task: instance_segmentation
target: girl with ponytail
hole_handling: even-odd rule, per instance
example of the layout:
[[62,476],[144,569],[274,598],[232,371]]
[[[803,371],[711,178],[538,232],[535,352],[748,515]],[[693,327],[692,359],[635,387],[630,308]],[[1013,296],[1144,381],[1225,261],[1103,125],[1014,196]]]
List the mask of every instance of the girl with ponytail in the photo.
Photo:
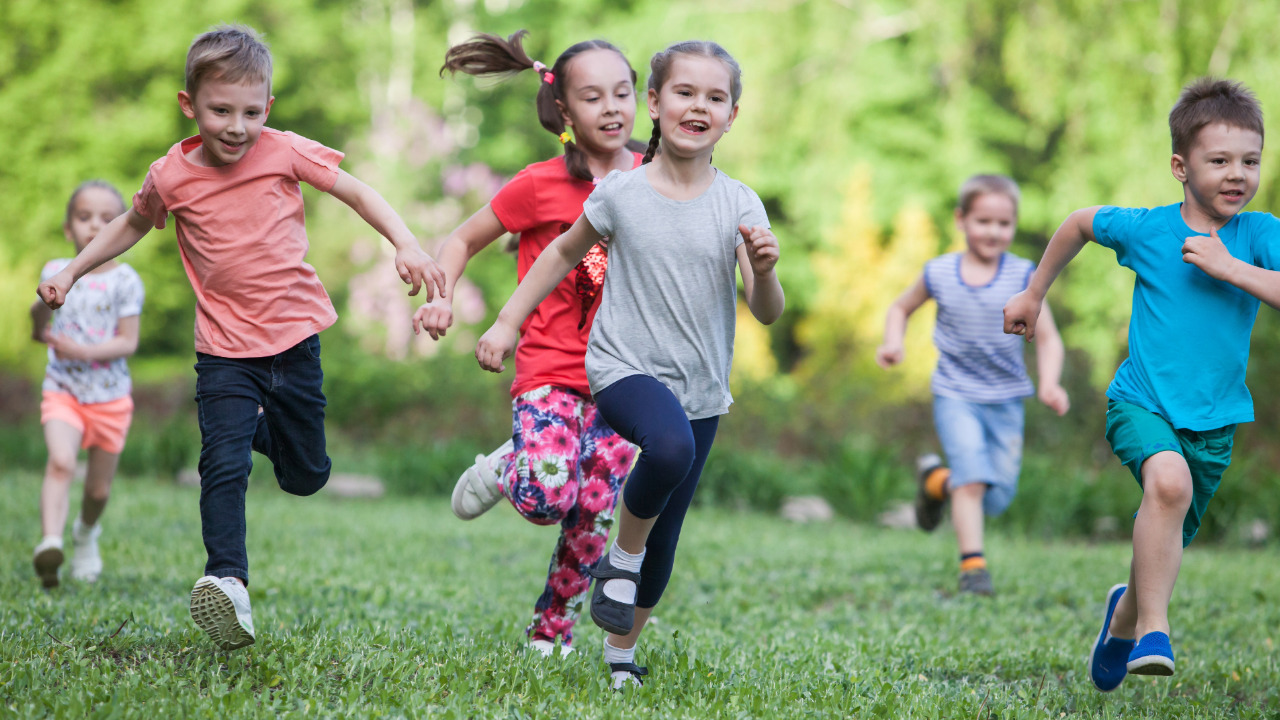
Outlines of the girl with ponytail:
[[[527,632],[531,646],[550,656],[559,638],[565,655],[572,650],[573,628],[589,589],[592,570],[604,551],[621,484],[637,452],[602,420],[592,400],[583,361],[608,259],[604,243],[595,245],[521,325],[512,393],[513,436],[490,455],[482,455],[460,476],[452,496],[452,512],[465,521],[481,515],[505,496],[523,517],[539,525],[559,524],[560,530],[544,589]],[[448,51],[441,71],[482,76],[514,75],[531,69],[539,84],[536,102],[539,123],[562,142],[565,155],[526,166],[483,207],[450,234],[437,255],[447,277],[447,292],[414,313],[414,330],[439,339],[453,323],[452,290],[471,257],[506,233],[519,235],[517,275],[520,280],[551,242],[578,219],[596,178],[638,166],[642,157],[629,147],[636,112],[635,71],[617,48],[602,40],[583,41],[565,50],[550,67],[531,59],[522,47],[523,29],[507,38],[482,33]]]
[[[647,165],[607,176],[585,203],[582,216],[542,254],[478,344],[475,355],[483,368],[499,373],[516,343],[516,327],[604,235],[610,237],[612,265],[604,285],[599,314],[587,347],[586,370],[596,407],[610,427],[642,450],[626,484],[614,544],[591,574],[598,580],[590,604],[591,618],[606,631],[604,651],[615,689],[641,683],[648,670],[634,663],[637,640],[669,581],[681,528],[722,416],[732,402],[728,384],[735,328],[737,292],[735,272],[741,275],[746,303],[757,320],[769,325],[782,314],[786,299],[775,272],[780,250],[761,200],[751,189],[711,166],[712,151],[736,118],[742,82],[737,62],[716,43],[695,41],[676,44],[652,58],[647,102],[654,128]],[[729,563],[749,549],[747,541],[725,551]]]

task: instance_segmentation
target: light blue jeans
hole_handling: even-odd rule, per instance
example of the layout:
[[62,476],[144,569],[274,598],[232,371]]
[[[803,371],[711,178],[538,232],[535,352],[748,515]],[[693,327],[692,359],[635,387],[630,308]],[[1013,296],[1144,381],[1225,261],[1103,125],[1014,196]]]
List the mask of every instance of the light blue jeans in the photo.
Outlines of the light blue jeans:
[[983,505],[985,516],[1000,515],[1012,501],[1016,493],[1023,446],[1024,406],[1021,399],[998,403],[978,403],[935,394],[934,403],[935,428],[951,471],[949,489],[980,482],[988,486]]

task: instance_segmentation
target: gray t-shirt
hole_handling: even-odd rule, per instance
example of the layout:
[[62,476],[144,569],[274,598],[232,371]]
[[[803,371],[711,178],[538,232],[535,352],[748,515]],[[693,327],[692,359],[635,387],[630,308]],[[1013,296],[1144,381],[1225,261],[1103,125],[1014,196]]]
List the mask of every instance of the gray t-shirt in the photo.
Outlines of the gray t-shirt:
[[724,414],[732,402],[729,386],[736,318],[736,247],[743,242],[737,226],[769,226],[768,216],[758,196],[748,187],[718,171],[710,187],[695,199],[681,202],[663,196],[650,185],[644,166],[630,171],[614,171],[601,181],[583,207],[584,215],[598,233],[611,238],[601,302],[591,330],[585,361],[591,391],[597,393],[625,377],[640,374],[652,376],[673,392],[691,421]]

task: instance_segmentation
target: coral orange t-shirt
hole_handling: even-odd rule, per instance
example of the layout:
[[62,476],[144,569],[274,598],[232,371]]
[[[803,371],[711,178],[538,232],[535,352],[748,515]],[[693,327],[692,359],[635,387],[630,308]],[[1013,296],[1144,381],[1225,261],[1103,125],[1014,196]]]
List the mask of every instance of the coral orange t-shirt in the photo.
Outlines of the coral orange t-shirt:
[[277,354],[332,325],[338,316],[313,267],[304,261],[309,245],[305,232],[303,200],[298,182],[305,182],[322,191],[329,191],[337,179],[342,153],[295,134],[266,128],[241,161],[215,168],[195,165],[184,156],[201,142],[199,135],[175,144],[164,157],[153,163],[140,191],[133,197],[133,208],[161,229],[172,212],[183,265],[196,296],[195,347],[197,352],[229,358],[263,357]]
[[[545,385],[559,385],[590,396],[584,361],[592,321],[597,309],[607,261],[606,250],[597,244],[521,325],[521,336],[515,352],[515,377],[511,390],[513,397]],[[582,213],[583,205],[594,188],[594,183],[571,177],[562,156],[530,165],[521,171],[492,198],[489,205],[507,232],[519,234],[517,267],[518,281],[522,280],[539,255],[558,236],[569,229]],[[636,153],[634,167],[641,165],[642,156]]]

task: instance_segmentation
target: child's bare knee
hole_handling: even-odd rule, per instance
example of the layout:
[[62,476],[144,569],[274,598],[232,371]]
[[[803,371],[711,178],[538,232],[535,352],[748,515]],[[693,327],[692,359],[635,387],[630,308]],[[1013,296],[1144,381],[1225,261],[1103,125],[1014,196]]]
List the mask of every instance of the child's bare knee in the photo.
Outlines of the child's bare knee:
[[1143,477],[1144,493],[1150,496],[1164,506],[1178,508],[1184,508],[1189,507],[1193,494],[1192,482],[1189,474],[1185,470],[1185,464],[1183,469],[1166,467],[1156,467],[1144,470]]
[[76,469],[76,458],[74,454],[56,453],[50,453],[46,466],[46,475],[50,478],[62,482],[69,482],[73,479]]

